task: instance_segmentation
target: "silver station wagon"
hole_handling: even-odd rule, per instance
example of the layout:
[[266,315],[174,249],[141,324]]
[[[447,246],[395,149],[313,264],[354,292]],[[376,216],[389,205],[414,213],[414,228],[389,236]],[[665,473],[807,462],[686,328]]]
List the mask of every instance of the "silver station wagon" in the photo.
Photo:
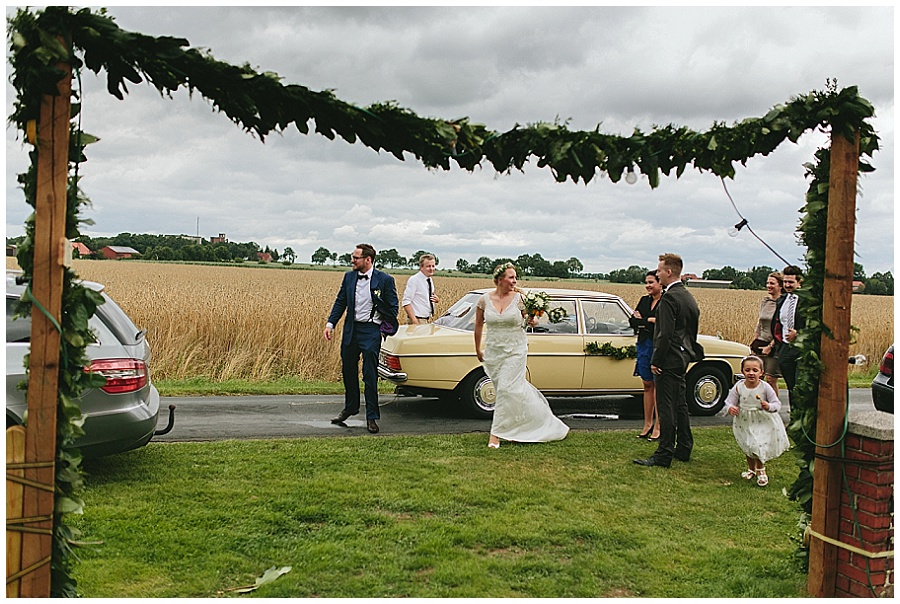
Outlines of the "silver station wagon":
[[[97,337],[97,342],[87,346],[86,354],[92,363],[85,369],[104,376],[108,380],[103,387],[85,391],[78,402],[85,419],[83,427],[86,434],[74,442],[84,457],[96,457],[131,450],[145,445],[153,436],[156,430],[160,401],[159,393],[151,382],[149,372],[150,348],[143,333],[103,290],[103,286],[92,282],[81,282],[85,286],[101,293],[105,301],[90,320],[89,325]],[[7,427],[24,424],[27,408],[25,393],[17,387],[25,379],[24,358],[30,348],[31,318],[14,317],[15,307],[26,287],[16,282],[17,272],[7,270],[6,287],[6,413]]]
[[[609,345],[616,349],[636,345],[636,336],[628,320],[634,312],[619,296],[599,292],[561,289],[530,290],[544,291],[551,296],[550,308],[563,307],[568,315],[561,323],[551,323],[546,315],[528,336],[527,379],[547,396],[643,395],[642,380],[634,374],[634,358],[621,359],[585,352]],[[490,418],[493,412],[494,388],[474,353],[475,305],[481,295],[491,289],[480,289],[465,295],[432,324],[402,325],[395,336],[385,339],[380,353],[379,376],[398,385],[398,393],[457,398],[467,413],[474,417]],[[710,336],[698,336],[706,357],[689,367],[686,377],[686,395],[693,415],[713,415],[722,408],[728,391],[740,374],[740,360],[750,352],[748,346]]]

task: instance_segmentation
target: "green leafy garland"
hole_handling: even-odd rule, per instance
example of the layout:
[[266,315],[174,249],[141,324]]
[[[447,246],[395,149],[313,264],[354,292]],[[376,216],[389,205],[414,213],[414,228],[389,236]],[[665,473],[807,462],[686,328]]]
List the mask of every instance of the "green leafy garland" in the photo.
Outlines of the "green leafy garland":
[[609,342],[604,342],[602,345],[597,342],[590,342],[584,347],[584,352],[589,355],[610,356],[617,360],[632,359],[636,358],[636,346],[632,345],[620,347],[615,347]]
[[[539,123],[498,134],[465,118],[454,120],[422,118],[390,101],[361,107],[338,100],[331,91],[314,92],[301,85],[283,85],[276,74],[228,64],[189,46],[187,40],[170,37],[153,37],[120,29],[105,11],[52,6],[39,11],[20,10],[9,21],[10,61],[17,95],[11,120],[23,134],[38,117],[41,95],[56,95],[56,85],[63,74],[55,64],[66,61],[76,70],[106,71],[108,92],[122,100],[128,83],[148,82],[166,97],[182,87],[200,94],[234,122],[264,142],[266,135],[293,127],[307,135],[314,119],[315,132],[333,140],[336,134],[351,144],[357,141],[377,151],[385,150],[402,161],[408,152],[429,168],[451,169],[451,161],[470,172],[487,160],[498,173],[523,168],[530,161],[550,169],[556,181],[590,182],[599,172],[617,183],[626,171],[636,168],[646,176],[652,189],[658,186],[660,174],[680,176],[689,166],[723,177],[734,177],[736,161],[744,166],[749,158],[768,154],[786,140],[794,142],[807,130],[828,129],[850,136],[858,129],[861,139],[861,155],[871,156],[879,141],[868,121],[875,109],[852,87],[809,92],[774,107],[763,118],[749,118],[730,126],[716,122],[704,133],[668,124],[645,133],[637,129],[627,138],[598,131],[570,131],[564,123]],[[86,323],[99,301],[75,282],[73,272],[66,270],[63,298],[63,342],[60,356],[66,362],[60,376],[57,488],[68,508],[80,509],[75,492],[81,481],[76,457],[66,458],[65,447],[78,432],[75,399],[91,381],[79,368],[85,363],[84,346],[92,339]],[[823,152],[819,150],[814,175],[800,227],[810,266],[801,312],[807,313],[807,325],[816,325],[815,304],[821,325],[821,290],[812,283],[824,272],[817,263],[824,261],[824,215],[821,196],[827,193],[827,169],[820,173]],[[792,406],[792,435],[799,420],[808,430],[815,422],[815,379],[820,370],[815,327],[797,337],[803,352],[798,388],[807,402]],[[75,583],[70,574],[72,531],[64,526],[59,513],[55,525],[53,595],[75,595]],[[78,192],[77,161],[84,161],[83,145],[93,138],[76,131],[70,149],[70,179],[67,214],[67,237],[78,236],[79,210],[88,201]],[[33,266],[33,222],[28,221],[26,242],[17,256],[27,279],[31,279]],[[19,178],[29,203],[34,205],[34,176],[37,154],[31,151],[32,168]],[[806,476],[813,464],[810,456],[790,493],[802,503],[807,499]],[[860,172],[872,171],[872,167],[861,160]]]

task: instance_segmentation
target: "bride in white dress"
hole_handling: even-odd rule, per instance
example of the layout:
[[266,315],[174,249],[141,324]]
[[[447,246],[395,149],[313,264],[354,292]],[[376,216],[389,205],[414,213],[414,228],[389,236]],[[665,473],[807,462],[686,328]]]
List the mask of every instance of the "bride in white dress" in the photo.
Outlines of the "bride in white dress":
[[[545,397],[526,380],[527,338],[522,326],[525,315],[522,297],[516,289],[517,277],[515,268],[510,262],[497,267],[494,272],[495,291],[484,294],[477,304],[474,335],[476,352],[494,386],[496,399],[488,447],[499,448],[501,439],[522,442],[543,442],[564,439],[570,428],[553,414]],[[484,351],[480,344],[487,324]]]

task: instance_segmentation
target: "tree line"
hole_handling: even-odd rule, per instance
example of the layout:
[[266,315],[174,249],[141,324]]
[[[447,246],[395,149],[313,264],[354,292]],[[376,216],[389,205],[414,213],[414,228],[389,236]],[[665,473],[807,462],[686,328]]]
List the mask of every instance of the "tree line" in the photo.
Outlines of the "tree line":
[[[721,268],[708,269],[702,272],[702,278],[706,280],[717,280],[730,281],[729,289],[764,290],[769,273],[774,272],[774,268],[767,266],[755,266],[749,269],[742,271],[730,266],[725,266]],[[894,285],[892,273],[888,271],[884,273],[877,272],[870,276],[866,275],[864,267],[858,263],[854,263],[854,271],[853,280],[862,283],[856,293],[875,295],[894,295]],[[616,269],[605,275],[606,280],[616,283],[643,283],[649,268],[633,265],[627,268]]]
[[[130,247],[138,252],[143,259],[171,261],[230,262],[260,261],[259,253],[269,254],[273,261],[293,262],[297,256],[290,247],[286,247],[281,253],[266,246],[262,248],[255,242],[240,243],[225,241],[212,242],[188,236],[121,233],[112,237],[98,237],[80,236],[73,241],[81,243],[91,250],[91,254],[83,255],[75,251],[76,257],[91,259],[103,259],[101,251],[106,246]],[[24,236],[5,239],[8,245],[20,245],[24,240]]]

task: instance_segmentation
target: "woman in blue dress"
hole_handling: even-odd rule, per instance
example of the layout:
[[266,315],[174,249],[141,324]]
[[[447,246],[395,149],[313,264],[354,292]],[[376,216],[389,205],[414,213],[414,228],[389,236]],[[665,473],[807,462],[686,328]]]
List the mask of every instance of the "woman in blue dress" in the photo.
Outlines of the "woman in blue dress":
[[640,299],[633,315],[629,320],[630,324],[635,330],[637,337],[636,349],[637,353],[634,375],[641,377],[643,384],[643,397],[644,423],[642,432],[636,437],[653,441],[658,440],[660,432],[659,416],[657,412],[655,383],[653,374],[650,368],[650,362],[653,352],[654,329],[656,318],[656,309],[662,294],[662,287],[659,281],[655,270],[648,272],[645,277],[645,287],[648,293]]

